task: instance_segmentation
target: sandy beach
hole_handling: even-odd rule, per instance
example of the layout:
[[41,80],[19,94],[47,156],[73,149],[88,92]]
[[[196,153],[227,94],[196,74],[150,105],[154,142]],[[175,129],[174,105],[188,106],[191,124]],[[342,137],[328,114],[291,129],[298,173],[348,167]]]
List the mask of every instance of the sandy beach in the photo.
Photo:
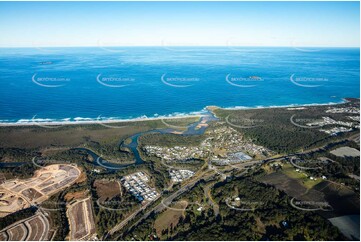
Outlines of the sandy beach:
[[0,127],[24,126],[56,126],[75,125],[79,125],[90,124],[88,125],[97,124],[102,125],[111,124],[115,124],[119,123],[119,124],[149,121],[162,120],[169,120],[189,118],[199,118],[205,116],[204,114],[199,114],[197,115],[186,115],[166,117],[167,116],[159,117],[142,118],[128,119],[114,119],[102,120],[96,119],[77,121],[37,121],[36,119],[27,121],[26,122],[0,123]]
[[[57,120],[51,121],[51,119],[41,119],[37,118],[20,120],[16,122],[0,122],[0,127],[25,126],[59,126],[72,125],[97,124],[101,125],[114,124],[118,123],[121,124],[133,122],[139,122],[161,120],[177,119],[188,118],[202,117],[207,115],[201,112],[193,112],[199,114],[186,114],[170,116],[148,117],[143,117],[128,119],[105,119],[103,120],[99,118],[74,118],[79,120],[74,120],[64,119],[64,121]],[[328,106],[342,104],[349,102],[350,101],[344,98],[341,102],[333,102],[321,104],[314,103],[310,104],[295,104],[276,106],[267,106],[247,107],[243,106],[231,107],[221,107],[213,105],[207,106],[206,105],[205,109],[213,113],[213,111],[217,109],[234,110],[244,110],[261,109],[280,108],[297,109],[310,107],[315,106]]]

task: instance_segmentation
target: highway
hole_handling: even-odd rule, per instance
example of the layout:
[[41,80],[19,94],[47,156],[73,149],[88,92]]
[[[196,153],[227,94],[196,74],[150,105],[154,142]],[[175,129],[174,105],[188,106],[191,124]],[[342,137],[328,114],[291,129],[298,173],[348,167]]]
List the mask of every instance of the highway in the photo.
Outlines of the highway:
[[[304,154],[310,152],[319,150],[324,148],[328,145],[323,145],[323,146],[306,150],[299,152],[266,159],[262,160],[254,160],[230,166],[230,169],[219,171],[213,166],[208,163],[208,169],[205,171],[195,176],[195,179],[187,181],[185,185],[178,190],[174,192],[166,198],[159,204],[146,213],[129,228],[131,228],[139,224],[143,220],[147,218],[153,212],[158,213],[162,211],[165,207],[163,204],[167,205],[171,204],[174,199],[190,189],[198,182],[203,179],[205,180],[216,177],[216,175],[222,175],[223,172],[227,172],[236,169],[246,169],[253,166],[287,158],[297,155]],[[142,211],[144,211],[151,203],[150,203],[136,211],[120,223],[113,227],[105,237],[105,239],[108,235],[111,235],[120,230],[126,225]],[[351,137],[342,139],[334,142],[345,140],[350,140],[355,139],[355,135]],[[243,175],[247,172],[245,171],[238,175],[239,176]],[[208,174],[211,170],[212,173]]]
[[[164,199],[162,203],[159,204],[146,213],[129,228],[131,228],[139,224],[143,220],[147,218],[153,212],[158,213],[162,211],[165,207],[163,204],[167,205],[171,204],[174,199],[179,196],[185,192],[189,191],[192,187],[196,185],[196,183],[203,179],[205,180],[212,179],[218,175],[219,173],[212,170],[207,170],[202,173],[195,176],[197,178],[189,181],[182,187]],[[152,203],[149,203],[146,207],[142,207],[142,208],[136,211],[120,223],[113,227],[105,237],[106,238],[111,235],[120,230],[126,225],[142,211],[143,211]],[[228,171],[235,169],[244,169],[251,166],[263,163],[263,160],[259,160],[257,161],[251,161],[242,163],[235,166],[231,166],[231,169],[227,170]],[[241,175],[246,174],[242,173]],[[281,158],[276,158],[279,159]]]
[[[163,204],[169,205],[173,200],[174,199],[183,193],[187,191],[197,183],[202,177],[186,185],[179,189],[163,200]],[[148,206],[152,204],[153,203],[148,203],[147,205],[139,209],[129,216],[124,220],[120,223],[115,226],[109,231],[109,235],[113,234],[117,231],[121,230],[124,226],[141,212],[145,210]],[[141,222],[142,220],[147,218],[153,211],[156,212],[161,212],[164,208],[164,206],[161,202],[160,204],[156,206],[152,209],[146,213],[135,223],[132,225],[134,226]],[[155,200],[157,200],[162,197],[157,197],[159,198]],[[106,234],[105,238],[108,236]]]

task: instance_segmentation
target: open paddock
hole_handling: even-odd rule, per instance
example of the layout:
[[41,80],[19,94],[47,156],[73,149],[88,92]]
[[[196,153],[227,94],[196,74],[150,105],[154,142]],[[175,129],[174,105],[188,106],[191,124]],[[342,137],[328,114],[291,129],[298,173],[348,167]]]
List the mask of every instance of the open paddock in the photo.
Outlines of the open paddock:
[[117,196],[121,196],[121,189],[120,182],[119,182],[115,180],[108,181],[110,180],[101,179],[103,180],[97,180],[94,182],[94,186],[96,189],[97,195],[99,196],[99,200],[100,202],[104,202],[105,200],[109,200]]

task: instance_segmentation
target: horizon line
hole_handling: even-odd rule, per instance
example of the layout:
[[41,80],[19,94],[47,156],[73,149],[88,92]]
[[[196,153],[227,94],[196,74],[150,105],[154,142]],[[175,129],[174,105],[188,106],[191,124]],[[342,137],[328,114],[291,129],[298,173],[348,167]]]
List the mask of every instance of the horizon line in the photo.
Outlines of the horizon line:
[[229,48],[236,47],[262,47],[273,48],[271,47],[278,48],[360,48],[360,46],[299,46],[289,45],[285,46],[279,45],[280,46],[273,45],[269,46],[257,45],[251,46],[253,45],[168,45],[170,46],[162,45],[116,45],[112,46],[112,45],[107,46],[91,45],[87,46],[83,45],[79,46],[76,45],[72,46],[64,46],[58,45],[60,46],[0,46],[0,48],[4,49],[7,48],[40,48],[91,48],[95,47],[96,48],[120,47],[124,48],[124,47],[128,48],[139,47],[155,47],[170,48],[185,47],[189,47],[194,48],[199,47],[203,48],[204,47],[225,47]]

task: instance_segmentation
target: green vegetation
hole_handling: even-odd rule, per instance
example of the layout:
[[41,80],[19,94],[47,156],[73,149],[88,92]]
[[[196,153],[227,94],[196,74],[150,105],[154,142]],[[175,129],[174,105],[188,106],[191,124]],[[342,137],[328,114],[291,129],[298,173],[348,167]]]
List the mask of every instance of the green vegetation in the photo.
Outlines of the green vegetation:
[[352,174],[359,176],[360,172],[360,158],[348,156],[344,157],[337,156],[329,152],[339,147],[348,146],[359,150],[359,145],[352,141],[342,141],[329,144],[322,149],[304,154],[299,155],[300,159],[304,160],[302,165],[306,167],[313,167],[317,166],[321,169],[310,170],[307,172],[311,175],[315,177],[325,176],[329,179],[336,182],[345,184],[347,186],[353,187],[355,191],[359,193],[359,181],[356,179],[350,177],[349,175]]
[[118,195],[110,199],[106,199],[105,201],[97,203],[99,197],[94,187],[92,187],[92,192],[91,194],[94,202],[93,204],[96,218],[95,220],[97,224],[97,232],[100,237],[104,235],[113,227],[120,222],[125,218],[132,212],[140,207],[140,203],[129,193],[123,189],[123,196]]
[[[351,135],[359,133],[358,129],[348,133],[343,133],[336,136],[331,136],[318,130],[319,128],[314,129],[298,127],[291,122],[291,117],[295,115],[293,120],[301,125],[305,125],[313,120],[318,120],[325,116],[331,117],[336,120],[345,120],[345,114],[338,114],[324,113],[328,106],[310,106],[300,110],[289,110],[286,108],[271,108],[257,109],[237,110],[215,109],[214,112],[223,122],[228,120],[227,124],[243,133],[246,137],[251,139],[255,143],[266,147],[274,151],[281,153],[287,153],[294,152],[321,146],[341,138],[345,138]],[[339,107],[350,106],[354,106],[358,105],[359,100],[357,99],[349,103],[337,105]],[[256,126],[252,128],[240,128],[236,126],[246,126],[250,119]]]
[[336,174],[356,174],[356,175],[360,174],[360,166],[359,157],[353,157],[349,156],[343,157],[337,156],[329,152],[332,150],[340,147],[347,146],[354,148],[359,150],[359,145],[352,141],[342,141],[338,142],[329,144],[322,149],[317,151],[311,152],[306,154],[300,155],[301,158],[307,160],[315,160],[319,158],[324,157],[328,158],[334,162],[329,162],[323,167],[329,175]]
[[0,230],[1,230],[14,223],[19,221],[30,217],[34,215],[35,215],[36,211],[37,211],[37,207],[34,206],[32,207],[15,212],[4,217],[0,218]]
[[11,167],[2,167],[1,170],[2,174],[8,179],[12,179],[21,178],[23,179],[33,177],[35,170],[39,169],[33,163],[29,162],[30,163],[26,163],[19,166]]
[[295,167],[288,163],[287,163],[285,164],[284,164],[280,171],[289,177],[297,180],[301,182],[303,186],[309,189],[313,188],[316,185],[322,181],[322,179],[320,178],[316,180],[313,180],[309,179],[309,175],[305,175],[307,174],[301,172],[297,172]]
[[49,153],[39,159],[45,158],[44,159],[45,164],[48,161],[59,161],[59,163],[63,161],[69,161],[75,163],[81,163],[88,162],[90,161],[90,157],[88,155],[86,151],[80,150],[74,150],[64,149],[66,150],[61,150]]
[[100,142],[91,141],[91,140],[85,143],[84,146],[89,149],[94,151],[96,153],[102,155],[103,158],[106,159],[111,162],[116,163],[131,163],[134,159],[134,157],[132,153],[127,150],[123,148],[120,148],[119,143],[119,139],[115,137],[114,138],[116,139],[110,142],[106,142],[98,143]]
[[33,149],[10,148],[0,148],[0,162],[24,162],[31,161],[31,159],[35,156],[39,155],[40,154]]
[[[184,217],[179,217],[179,221],[168,229],[162,231],[161,235],[161,239],[172,240],[259,240],[267,239],[272,240],[345,240],[338,230],[329,222],[315,213],[311,212],[303,212],[292,208],[289,204],[289,197],[284,193],[270,186],[265,185],[254,180],[250,177],[245,178],[240,178],[230,181],[220,182],[215,185],[212,195],[220,206],[220,213],[216,216],[212,209],[206,209],[200,212],[195,209],[187,209]],[[141,240],[149,240],[154,239],[156,234],[154,221],[161,215],[153,214],[135,228],[124,235],[121,239],[129,240],[133,238]],[[242,201],[249,201],[257,204],[255,211],[241,211],[232,209],[226,205],[226,199],[239,196]],[[201,182],[190,191],[179,198],[179,200],[184,200],[204,202],[204,196],[203,187],[205,183]],[[281,223],[286,221],[286,226]]]
[[45,204],[42,205],[43,208],[48,208],[48,210],[44,209],[46,212],[50,214],[51,222],[52,222],[52,226],[56,231],[54,238],[55,241],[64,241],[70,230],[69,228],[69,224],[68,219],[66,215],[66,202],[64,198],[64,194],[66,194],[65,192],[61,192],[52,196],[49,200],[47,200]]
[[[123,160],[128,159],[129,154],[119,151],[119,145],[121,141],[126,139],[134,134],[161,128],[170,128],[160,120],[148,120],[142,121],[127,122],[107,124],[108,127],[98,124],[81,124],[54,126],[51,128],[46,128],[38,126],[24,126],[0,127],[0,162],[31,161],[32,157],[38,155],[48,148],[62,148],[87,147],[101,154],[106,158]],[[199,119],[196,117],[183,118],[167,120],[167,123],[177,126],[186,126]],[[112,128],[109,126],[117,127],[119,128]]]
[[[122,176],[141,171],[150,175],[150,186],[155,187],[163,196],[137,215],[119,231],[105,239],[136,240],[321,240],[346,240],[337,228],[316,212],[304,212],[290,206],[290,198],[300,192],[315,190],[324,194],[326,200],[340,200],[338,192],[345,193],[341,205],[335,206],[335,212],[344,213],[338,208],[345,203],[354,212],[357,206],[352,205],[359,192],[359,182],[348,176],[351,174],[358,175],[360,171],[359,157],[339,157],[328,152],[338,147],[347,146],[359,149],[359,144],[346,139],[357,132],[346,133],[333,137],[314,129],[303,128],[293,125],[290,121],[291,116],[295,114],[302,119],[317,119],[327,116],[340,121],[344,114],[325,114],[326,106],[317,106],[299,110],[290,110],[283,108],[244,110],[228,110],[218,109],[214,111],[222,122],[211,123],[205,135],[162,134],[155,131],[139,136],[139,154],[146,162],[141,165],[133,165],[120,170],[110,170],[94,165],[93,159],[86,151],[70,149],[74,147],[87,147],[111,162],[127,163],[135,159],[129,150],[120,147],[121,143],[128,144],[132,141],[128,138],[136,133],[161,128],[177,127],[181,130],[197,118],[162,120],[152,120],[144,122],[130,122],[110,125],[124,125],[128,128],[107,128],[101,125],[75,125],[47,129],[39,127],[0,127],[0,162],[23,161],[27,163],[16,168],[2,168],[1,173],[7,178],[26,178],[32,176],[37,168],[30,160],[35,156],[40,165],[69,162],[77,164],[84,173],[84,179],[52,197],[41,205],[49,210],[52,229],[56,230],[55,240],[64,240],[70,231],[66,212],[66,194],[85,191],[92,199],[98,237],[103,239],[109,230],[142,206],[124,187],[118,194],[107,197],[103,184],[102,196],[93,182],[100,179],[120,180]],[[228,179],[219,182],[220,176],[211,176],[210,180],[201,179],[191,188],[173,200],[172,207],[183,202],[184,212],[168,210],[153,212],[146,219],[136,223],[146,212],[158,205],[163,198],[180,188],[182,184],[177,184],[170,188],[169,168],[160,162],[161,158],[146,156],[142,147],[149,145],[168,147],[181,146],[199,146],[204,139],[213,135],[219,139],[212,141],[222,147],[218,147],[222,154],[223,140],[233,135],[234,130],[225,135],[222,131],[215,135],[214,129],[222,125],[228,125],[244,134],[245,139],[268,148],[279,153],[289,153],[309,149],[309,153],[297,155],[303,165],[318,166],[322,168],[299,173],[286,160],[280,161],[284,166],[259,165],[248,169],[248,175],[239,177],[234,176],[245,171],[236,169],[227,172],[225,168],[217,167],[219,171],[227,173]],[[12,214],[0,219],[0,228],[34,214],[37,209],[32,207]],[[207,168],[205,161],[201,159],[170,163],[166,165],[195,171]],[[245,129],[236,127],[228,122],[221,123],[226,120],[230,121],[247,119],[263,121],[252,123],[257,127]],[[241,201],[250,204],[254,211],[241,211],[230,207],[229,201],[237,197]],[[166,216],[173,216],[168,221],[160,223]],[[318,177],[317,181],[308,179],[309,176]],[[327,176],[327,180],[320,180],[321,175]],[[344,183],[342,188],[336,183]],[[350,191],[351,185],[356,192]],[[243,121],[234,124],[242,125]],[[355,105],[353,103],[339,105]],[[324,147],[312,151],[316,147]]]
[[148,134],[142,135],[139,139],[139,144],[142,146],[146,145],[161,146],[169,147],[180,146],[199,146],[200,144],[204,139],[204,137],[200,135],[194,135],[190,136],[186,135],[172,134],[150,133]]

